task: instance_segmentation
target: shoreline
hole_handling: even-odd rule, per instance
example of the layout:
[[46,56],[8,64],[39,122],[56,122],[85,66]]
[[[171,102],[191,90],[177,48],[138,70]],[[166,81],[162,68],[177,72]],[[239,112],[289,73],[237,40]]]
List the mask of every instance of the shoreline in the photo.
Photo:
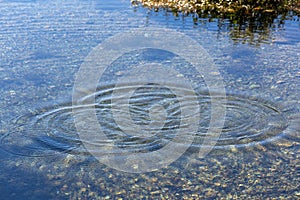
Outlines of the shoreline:
[[221,0],[217,1],[213,0],[131,0],[131,3],[135,6],[142,6],[157,11],[161,8],[165,9],[171,12],[187,14],[209,12],[215,12],[221,14],[226,14],[243,13],[247,15],[251,15],[257,13],[280,13],[284,11],[293,11],[298,14],[300,14],[300,0],[291,0],[287,1],[279,0],[268,0],[260,2],[261,3],[253,2],[245,3],[240,1],[234,0],[229,0],[225,1]]

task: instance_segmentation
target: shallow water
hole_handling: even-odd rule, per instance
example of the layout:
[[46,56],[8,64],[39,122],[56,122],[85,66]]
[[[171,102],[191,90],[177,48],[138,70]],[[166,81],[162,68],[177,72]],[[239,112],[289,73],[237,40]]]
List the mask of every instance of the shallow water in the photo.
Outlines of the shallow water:
[[[29,1],[1,1],[0,14],[0,85],[0,117],[0,159],[0,185],[1,199],[88,199],[145,198],[149,197],[178,199],[187,198],[210,198],[263,199],[272,198],[299,199],[299,186],[300,82],[300,26],[298,16],[293,16],[282,24],[271,28],[268,36],[259,41],[228,30],[228,21],[210,20],[201,18],[196,25],[191,17],[176,17],[164,12],[155,13],[143,8],[133,8],[128,1],[113,0],[108,3],[93,1],[56,1],[43,2]],[[76,74],[88,54],[100,43],[117,33],[139,27],[158,27],[169,28],[185,34],[198,42],[212,58],[220,74],[212,73],[216,77],[221,75],[226,89],[226,99],[220,90],[210,91],[202,75],[185,60],[171,52],[155,49],[136,50],[121,56],[110,65],[97,84],[96,91],[86,90],[75,106],[72,97]],[[106,150],[119,162],[138,167],[136,160],[122,158],[129,153],[143,153],[154,152],[173,142],[186,147],[184,154],[167,166],[154,172],[132,174],[116,170],[96,159],[95,153],[106,158]],[[178,71],[178,76],[189,80],[191,88],[182,87],[176,82],[166,87],[155,84],[147,84],[137,88],[135,80],[122,79],[132,67],[150,62],[158,63]],[[89,143],[78,132],[74,120],[87,116],[91,111],[95,111],[97,120],[106,136],[93,143],[101,151],[93,153],[84,144]],[[226,109],[224,125],[219,137],[214,137],[209,128],[213,109],[212,100],[216,100],[219,106]],[[177,132],[194,120],[195,116],[200,116],[197,122],[198,128],[195,132],[184,132],[182,136],[193,137],[192,143],[188,145],[185,140],[176,140]],[[199,150],[212,149],[207,156],[200,157]],[[148,72],[141,71],[141,77],[152,77]],[[134,90],[127,103],[122,100]],[[117,120],[114,115],[124,116]],[[193,108],[197,103],[199,110]],[[122,109],[129,104],[128,110]],[[120,84],[118,80],[126,80]]]

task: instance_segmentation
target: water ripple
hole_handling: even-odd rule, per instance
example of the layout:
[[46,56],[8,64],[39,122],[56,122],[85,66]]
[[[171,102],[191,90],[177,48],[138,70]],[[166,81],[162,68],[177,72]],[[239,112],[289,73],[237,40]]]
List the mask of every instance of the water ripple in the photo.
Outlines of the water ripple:
[[[219,99],[222,104],[226,106],[226,114],[224,126],[220,138],[217,138],[217,142],[215,148],[227,148],[249,146],[274,140],[282,135],[283,131],[288,127],[288,121],[286,118],[285,114],[278,105],[268,101],[254,97],[235,94],[227,94],[226,99]],[[209,136],[207,125],[210,119],[209,112],[210,108],[208,106],[202,114],[202,118],[200,121],[200,130],[196,137],[194,145],[197,146],[201,145],[202,138]],[[209,95],[202,92],[201,105],[209,104]]]
[[[75,113],[71,103],[49,108],[45,108],[25,115],[13,120],[10,132],[1,138],[1,147],[6,150],[14,154],[26,156],[44,156],[55,155],[63,152],[84,154],[88,153],[82,144],[74,123],[74,115],[81,115],[92,110],[96,113],[101,128],[108,138],[104,141],[93,141],[93,145],[105,147],[117,146],[112,153],[117,155],[123,148],[130,152],[137,152],[141,153],[158,150],[166,145],[178,134],[180,134],[180,127],[185,126],[181,120],[181,106],[189,106],[193,105],[188,96],[179,98],[168,88],[151,85],[147,85],[136,90],[130,99],[129,104],[120,106],[129,106],[130,114],[130,118],[145,131],[149,133],[147,137],[140,137],[134,134],[134,129],[131,134],[122,130],[115,120],[113,114],[113,103],[112,98],[122,98],[122,95],[118,96],[113,96],[114,85],[99,88],[96,92],[81,99],[82,103],[93,97],[95,103],[86,105],[84,104],[77,106]],[[288,133],[299,126],[294,122],[289,125],[285,111],[275,104],[255,97],[232,94],[228,94],[226,99],[219,97],[217,93],[209,93],[201,91],[197,93],[200,110],[199,129],[195,136],[192,148],[201,148],[205,137],[212,137],[212,133],[208,132],[209,124],[211,116],[211,95],[214,95],[221,105],[226,107],[226,114],[224,126],[220,136],[217,140],[215,148],[226,148],[234,146],[238,148],[248,146],[252,146],[257,144],[270,142],[285,135],[291,138],[298,138]],[[120,90],[117,94],[122,94],[122,89],[129,89],[125,87],[116,89]],[[190,113],[187,118],[191,117],[198,113]]]

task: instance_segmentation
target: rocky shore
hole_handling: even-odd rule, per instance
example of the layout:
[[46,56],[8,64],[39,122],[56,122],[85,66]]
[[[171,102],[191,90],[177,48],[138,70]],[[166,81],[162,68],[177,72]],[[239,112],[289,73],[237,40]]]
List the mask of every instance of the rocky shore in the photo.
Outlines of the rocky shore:
[[246,14],[249,14],[257,12],[262,12],[271,13],[280,11],[285,10],[292,10],[300,14],[300,0],[286,0],[288,1],[280,0],[247,0],[249,1],[241,0],[243,1],[237,0],[131,0],[133,5],[141,5],[153,9],[157,11],[161,8],[167,9],[168,11],[177,12],[181,12],[186,14],[191,13],[197,13],[201,12],[210,11],[220,13],[231,13],[242,12]]

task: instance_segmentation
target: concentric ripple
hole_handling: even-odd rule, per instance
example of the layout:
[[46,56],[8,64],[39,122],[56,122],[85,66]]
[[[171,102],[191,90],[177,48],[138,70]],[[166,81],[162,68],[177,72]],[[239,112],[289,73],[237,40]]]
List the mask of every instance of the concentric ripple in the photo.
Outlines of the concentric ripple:
[[[124,98],[123,94],[124,94],[136,86],[132,85],[121,85],[117,88],[112,87],[102,88],[93,94],[81,99],[82,104],[86,101],[90,102],[90,98],[95,98],[96,110],[97,117],[103,131],[106,135],[120,150],[125,149],[130,152],[146,152],[158,150],[163,147],[175,137],[179,130],[184,124],[180,124],[182,106],[188,107],[192,105],[192,102],[188,102],[189,96],[185,96],[184,99],[180,99],[172,92],[172,88],[162,86],[154,84],[148,84],[141,87],[137,88],[129,100],[128,104],[120,105],[117,108],[124,106],[129,107],[129,117],[122,119],[122,125],[118,124],[119,122],[114,114],[115,104],[121,101],[117,100]],[[135,125],[139,127],[141,132],[147,133],[143,136],[137,134],[136,129],[126,124],[131,124],[127,122],[128,118],[132,119]],[[191,113],[185,117],[192,117],[195,113]],[[179,104],[179,100],[187,103],[184,104]],[[113,95],[116,90],[118,95]]]
[[59,152],[64,152],[75,151],[80,148],[81,142],[78,137],[74,124],[72,114],[72,108],[67,105],[63,105],[57,108],[44,109],[25,115],[13,120],[12,125],[13,127],[8,134],[4,136],[1,140],[1,147],[10,152],[14,154],[25,156],[44,156],[53,155]]
[[[130,99],[129,104],[130,118],[145,131],[150,134],[146,137],[141,137],[133,133],[136,131],[132,129],[132,134],[122,130],[114,118],[113,109],[113,98],[122,98],[122,95],[118,96],[113,96],[113,92],[117,90],[126,92],[129,86],[124,86],[117,88],[113,85],[108,85],[104,87],[99,87],[96,92],[92,93],[81,99],[83,105],[76,107],[76,113],[70,103],[50,108],[46,108],[20,117],[14,120],[10,132],[1,138],[1,148],[15,154],[26,156],[48,156],[63,152],[84,154],[88,153],[84,147],[76,130],[74,122],[74,115],[79,115],[84,114],[92,109],[96,111],[97,118],[102,129],[107,137],[107,141],[94,141],[94,145],[105,147],[117,146],[112,154],[117,155],[125,149],[129,152],[137,152],[141,153],[155,151],[165,146],[178,134],[180,134],[180,127],[184,126],[181,122],[181,112],[182,106],[189,106],[193,105],[188,96],[179,98],[172,91],[172,89],[157,85],[149,84],[137,89]],[[198,131],[194,136],[193,148],[201,148],[205,137],[210,137],[217,142],[214,148],[224,148],[252,146],[257,144],[270,142],[284,135],[289,129],[289,125],[284,112],[276,105],[272,103],[258,98],[233,94],[227,94],[227,98],[219,98],[217,93],[210,93],[201,91],[197,93],[200,107],[200,111],[199,127]],[[212,138],[213,134],[208,132],[211,115],[211,95],[217,97],[219,104],[226,107],[226,114],[225,123],[220,138]],[[91,105],[84,105],[84,101],[94,99],[95,103]],[[191,117],[199,113],[190,113],[187,117]]]
[[[284,113],[278,106],[271,102],[254,97],[234,94],[227,94],[226,100],[221,98],[219,100],[226,108],[226,114],[224,126],[215,148],[226,148],[250,146],[275,140],[282,135],[284,130],[288,127],[288,122]],[[201,115],[202,117],[200,121],[200,130],[197,135],[195,141],[194,146],[200,145],[204,137],[209,136],[210,133],[206,133],[208,129],[207,125],[210,119],[209,110],[210,112],[209,101],[209,94],[204,92],[200,94],[201,98],[202,111]]]

